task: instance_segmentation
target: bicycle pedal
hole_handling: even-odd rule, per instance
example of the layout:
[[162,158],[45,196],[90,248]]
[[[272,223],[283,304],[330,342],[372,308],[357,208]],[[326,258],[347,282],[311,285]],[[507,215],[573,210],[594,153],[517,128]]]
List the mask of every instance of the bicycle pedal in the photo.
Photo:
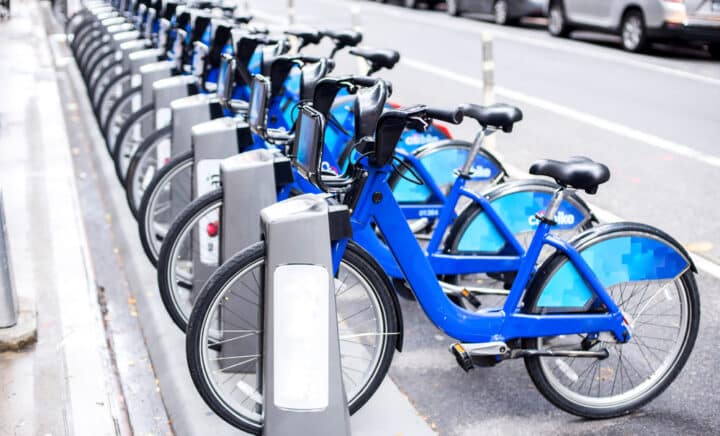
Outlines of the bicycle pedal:
[[470,304],[476,309],[480,308],[482,304],[480,300],[474,295],[469,291],[467,289],[463,288],[461,292],[461,294],[466,301]]
[[454,355],[459,366],[466,372],[467,372],[474,367],[472,359],[470,355],[460,343],[454,343],[449,347],[449,351]]

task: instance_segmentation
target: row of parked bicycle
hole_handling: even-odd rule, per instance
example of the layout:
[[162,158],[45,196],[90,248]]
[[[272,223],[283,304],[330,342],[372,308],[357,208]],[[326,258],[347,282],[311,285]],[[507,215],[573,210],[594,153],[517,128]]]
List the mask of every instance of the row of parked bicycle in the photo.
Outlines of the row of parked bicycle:
[[[524,17],[548,17],[547,29],[552,36],[567,37],[574,30],[599,31],[620,36],[623,49],[634,52],[645,51],[652,42],[680,42],[704,45],[713,58],[720,58],[720,0],[696,1],[668,0],[609,0],[600,2],[592,0],[579,1],[575,0],[395,0],[407,8],[415,8],[424,3],[429,9],[445,3],[447,13],[453,16],[469,15],[474,14],[491,18],[496,24],[505,25],[518,24]],[[374,0],[382,4],[393,0]]]
[[[673,381],[689,357],[697,334],[700,310],[692,260],[682,246],[662,231],[637,223],[599,224],[576,190],[593,194],[611,177],[607,167],[586,157],[536,161],[529,172],[547,179],[510,179],[499,160],[482,145],[485,138],[498,132],[510,133],[523,116],[518,108],[503,104],[487,106],[471,104],[439,109],[424,104],[402,107],[389,101],[394,86],[374,74],[393,68],[401,57],[395,50],[361,48],[362,35],[355,31],[302,28],[272,29],[254,23],[252,17],[218,3],[165,0],[97,0],[88,3],[67,22],[68,39],[120,182],[139,227],[139,235],[147,257],[157,269],[159,291],[170,318],[186,335],[186,358],[194,384],[207,404],[228,423],[255,434],[263,429],[263,291],[266,248],[259,230],[259,214],[249,204],[291,201],[300,195],[323,194],[326,202],[347,206],[346,231],[336,232],[331,245],[343,381],[350,412],[355,412],[370,399],[388,371],[394,352],[403,348],[403,320],[397,296],[416,299],[432,322],[456,341],[449,349],[464,370],[522,357],[538,390],[557,407],[585,418],[606,418],[629,413],[655,398]],[[231,187],[230,175],[237,166],[273,161],[274,172],[269,182]],[[333,70],[338,52],[366,60],[367,75],[358,77]],[[470,141],[452,138],[446,124],[478,122],[478,134]],[[327,56],[305,55],[308,46],[329,50]],[[238,246],[240,234],[251,237]]]

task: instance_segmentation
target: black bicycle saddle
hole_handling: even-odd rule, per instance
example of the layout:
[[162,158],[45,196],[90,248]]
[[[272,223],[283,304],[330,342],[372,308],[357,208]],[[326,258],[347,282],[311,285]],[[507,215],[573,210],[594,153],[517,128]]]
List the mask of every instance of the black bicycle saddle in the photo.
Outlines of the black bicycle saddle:
[[586,157],[578,156],[569,158],[563,161],[552,160],[548,159],[537,161],[531,165],[529,172],[534,175],[548,176],[554,179],[559,185],[583,190],[590,194],[595,194],[600,184],[607,182],[610,178],[610,172],[606,165],[594,161]]
[[523,119],[522,111],[516,107],[505,104],[496,104],[485,106],[470,104],[466,104],[459,107],[465,116],[475,119],[482,127],[494,127],[499,128],[505,132],[511,132],[515,123]]
[[401,55],[397,51],[388,49],[378,49],[354,48],[349,51],[353,55],[366,59],[373,67],[373,69],[379,69],[381,68],[392,69],[399,60]]

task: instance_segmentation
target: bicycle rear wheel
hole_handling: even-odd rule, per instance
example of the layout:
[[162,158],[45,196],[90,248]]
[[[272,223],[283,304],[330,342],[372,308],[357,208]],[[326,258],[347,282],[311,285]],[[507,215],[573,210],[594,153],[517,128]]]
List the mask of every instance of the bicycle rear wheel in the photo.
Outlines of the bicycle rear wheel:
[[[602,266],[591,265],[608,292],[621,310],[632,334],[628,342],[620,343],[611,334],[588,335],[565,335],[524,340],[524,348],[544,350],[570,349],[599,351],[606,350],[609,356],[603,359],[562,357],[525,357],[525,363],[529,374],[539,391],[553,404],[566,412],[583,417],[596,419],[620,416],[640,408],[662,393],[678,375],[690,355],[698,333],[700,314],[699,292],[688,259],[658,231],[650,230],[645,226],[619,224],[612,233],[599,228],[590,231],[585,239],[579,238],[574,243],[584,250],[597,249],[586,257],[602,256]],[[543,292],[553,293],[562,284],[567,284],[570,265],[564,255],[557,255],[547,260],[537,273],[538,280],[528,288],[524,309],[530,313],[541,313],[559,299],[542,299]],[[573,286],[573,298],[584,291],[583,285]],[[601,252],[598,247],[604,243],[614,248]],[[602,269],[612,265],[612,272],[606,275]],[[630,271],[629,278],[615,279],[626,274],[624,270]],[[674,270],[664,275],[655,270],[665,271]],[[652,246],[648,251],[643,245]]]
[[[200,294],[190,319],[186,341],[187,360],[193,382],[205,401],[215,413],[232,425],[250,433],[259,434],[263,429],[262,396],[262,353],[256,346],[252,354],[237,355],[230,347],[245,339],[250,350],[262,338],[262,326],[257,325],[262,305],[257,297],[261,296],[265,259],[265,245],[261,242],[250,247],[232,258],[213,274]],[[335,282],[342,371],[350,412],[355,413],[374,394],[384,378],[391,362],[400,332],[399,322],[390,292],[392,288],[381,268],[357,245],[350,243],[342,260]],[[237,315],[235,304],[258,314],[254,319],[247,319]],[[255,299],[245,299],[254,295]]]

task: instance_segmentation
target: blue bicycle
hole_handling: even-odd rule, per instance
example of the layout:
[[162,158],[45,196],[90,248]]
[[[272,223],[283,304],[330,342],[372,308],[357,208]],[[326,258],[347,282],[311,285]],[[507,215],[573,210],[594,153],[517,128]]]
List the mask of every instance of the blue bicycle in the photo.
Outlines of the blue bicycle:
[[[434,119],[455,123],[465,116],[482,120],[488,113],[473,105],[446,112],[421,106],[387,112],[380,117],[374,136],[357,145],[361,158],[341,177],[329,177],[322,171],[324,116],[309,106],[302,107],[294,153],[302,173],[322,191],[332,193],[350,207],[353,238],[377,230],[431,322],[458,341],[449,347],[462,369],[495,365],[507,359],[524,358],[528,372],[540,392],[556,406],[572,414],[589,418],[607,418],[627,414],[655,398],[675,379],[689,357],[698,333],[700,305],[692,260],[679,243],[661,231],[643,224],[621,223],[598,226],[566,242],[554,234],[556,212],[564,197],[575,189],[592,194],[611,177],[608,168],[587,158],[572,158],[565,161],[543,160],[531,165],[530,173],[555,179],[559,186],[546,209],[534,215],[539,223],[528,248],[493,254],[425,253],[410,229],[388,183],[397,141],[406,127],[422,128]],[[262,432],[262,378],[257,372],[237,371],[238,366],[261,368],[262,351],[245,355],[232,354],[232,343],[250,338],[257,341],[263,336],[255,318],[250,320],[235,310],[240,306],[261,317],[262,302],[247,295],[261,295],[266,247],[262,241],[234,256],[212,275],[198,297],[189,322],[186,343],[188,363],[194,383],[209,407],[232,425],[254,433]],[[372,395],[386,374],[395,349],[402,349],[402,317],[384,268],[354,240],[341,239],[332,243],[344,383],[351,412],[357,411]],[[438,261],[459,273],[477,270],[487,266],[517,272],[503,306],[467,310],[451,302],[433,270]],[[488,212],[488,218],[505,236],[509,233],[501,221]],[[507,115],[498,115],[492,123],[501,126],[512,122]],[[549,247],[554,253],[538,266],[542,248]],[[301,196],[287,201],[304,201]]]

